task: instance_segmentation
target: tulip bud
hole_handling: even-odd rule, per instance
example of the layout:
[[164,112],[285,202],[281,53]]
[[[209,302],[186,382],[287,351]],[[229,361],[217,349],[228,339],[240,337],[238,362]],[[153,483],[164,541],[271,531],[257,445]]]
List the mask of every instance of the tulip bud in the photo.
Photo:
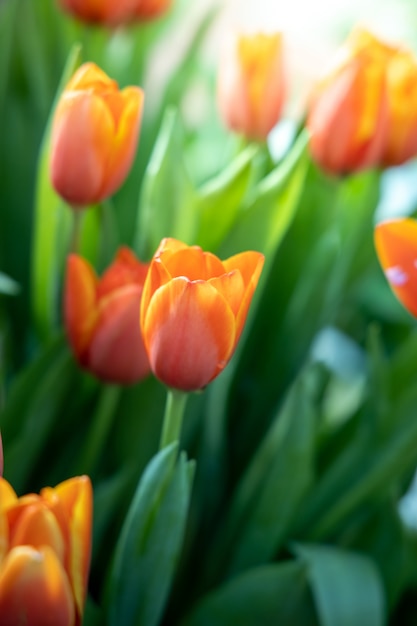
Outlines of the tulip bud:
[[143,91],[137,87],[127,87],[120,92],[116,82],[112,80],[93,63],[87,63],[80,67],[66,87],[57,106],[53,121],[50,166],[50,173],[53,186],[59,195],[75,208],[81,208],[101,201],[115,193],[124,181],[131,167],[136,151],[143,105]]
[[283,70],[282,47],[282,36],[277,33],[272,35],[262,34],[230,36],[226,41],[220,60],[218,75],[218,104],[220,113],[226,126],[236,132],[241,133],[250,139],[265,140],[268,134],[277,123],[281,115],[283,105],[285,88]]
[[153,19],[158,17],[167,12],[171,6],[173,0],[136,0],[135,5],[133,12],[133,19],[145,20],[149,19]]
[[125,384],[136,383],[149,373],[149,364],[143,343],[139,321],[139,313],[143,287],[149,265],[139,262],[127,247],[120,248],[114,261],[99,280],[89,263],[75,254],[69,256],[67,264],[64,311],[66,329],[72,349],[80,365],[101,379],[110,382]]
[[343,174],[375,166],[379,164],[387,136],[388,124],[388,99],[386,79],[386,59],[379,43],[365,31],[358,30],[353,33],[339,53],[337,60],[328,73],[316,86],[311,99],[308,116],[307,125],[310,132],[310,147],[312,155],[318,164],[330,173]]
[[39,495],[31,494],[18,498],[7,481],[0,477],[0,623],[9,626],[75,626],[81,623],[85,600],[90,560],[92,515],[92,490],[90,481],[85,475],[65,481],[56,487],[43,489]]
[[133,8],[136,0],[102,0],[98,2],[95,0],[57,0],[61,8],[81,21],[86,23],[99,24],[109,26],[114,26],[128,22],[132,14]]
[[152,259],[144,287],[141,308],[141,324],[143,336],[152,371],[167,386],[185,391],[197,390],[205,386],[223,370],[234,352],[244,325],[252,297],[260,276],[264,261],[263,254],[251,251],[238,254],[222,262],[215,255],[203,251],[197,246],[190,247],[174,239],[164,239]]
[[417,318],[417,221],[410,218],[402,218],[382,222],[375,227],[375,245],[379,260],[388,281],[394,293],[406,309]]

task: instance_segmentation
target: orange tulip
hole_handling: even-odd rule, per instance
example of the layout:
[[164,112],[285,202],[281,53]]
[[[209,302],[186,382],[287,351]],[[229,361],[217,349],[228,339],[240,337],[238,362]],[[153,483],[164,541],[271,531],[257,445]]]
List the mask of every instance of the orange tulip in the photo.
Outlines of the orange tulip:
[[417,154],[417,60],[408,50],[385,46],[389,57],[387,74],[389,106],[389,116],[388,135],[382,158],[382,165],[389,166],[402,164]]
[[310,147],[312,155],[318,164],[330,173],[343,174],[378,165],[386,142],[388,129],[388,99],[386,77],[386,56],[383,46],[365,31],[355,30],[341,50],[335,66],[316,86],[310,104],[307,123],[310,134]]
[[283,70],[282,47],[282,36],[277,33],[271,35],[263,34],[230,36],[226,42],[220,61],[218,76],[218,104],[220,112],[226,126],[236,132],[241,133],[250,139],[265,140],[268,134],[277,123],[281,115],[283,105],[285,89]]
[[120,92],[116,82],[111,79],[93,63],[87,63],[80,67],[66,87],[59,101],[53,121],[50,169],[52,183],[56,191],[70,204],[76,209],[99,202],[116,192],[124,181],[131,167],[137,147],[143,104],[143,91],[137,87],[128,87]]
[[172,4],[172,0],[136,0],[134,9],[133,14],[133,19],[138,19],[142,20],[153,19],[163,14],[168,11]]
[[410,218],[402,218],[382,222],[375,227],[375,244],[380,263],[392,289],[400,301],[411,314],[417,317],[417,221]]
[[31,494],[19,498],[6,480],[0,477],[0,623],[9,626],[79,626],[82,620],[90,561],[92,516],[92,486],[87,476],[68,479],[54,488],[44,488],[39,495]]
[[134,4],[136,0],[100,0],[98,3],[97,0],[59,0],[60,7],[83,22],[114,26],[128,22],[132,14]]
[[215,255],[203,251],[197,246],[190,247],[174,239],[164,239],[152,259],[144,287],[141,308],[141,327],[152,371],[167,386],[186,391],[196,390],[205,386],[221,372],[232,356],[243,328],[251,300],[263,266],[264,258],[262,254],[250,251],[238,254],[222,262]]
[[68,257],[65,291],[64,313],[67,332],[72,349],[80,365],[105,381],[126,384],[137,382],[149,374],[149,364],[142,338],[139,322],[139,313],[143,287],[149,265],[139,262],[129,248],[121,247],[111,265],[99,280],[91,265],[81,257],[73,254]]

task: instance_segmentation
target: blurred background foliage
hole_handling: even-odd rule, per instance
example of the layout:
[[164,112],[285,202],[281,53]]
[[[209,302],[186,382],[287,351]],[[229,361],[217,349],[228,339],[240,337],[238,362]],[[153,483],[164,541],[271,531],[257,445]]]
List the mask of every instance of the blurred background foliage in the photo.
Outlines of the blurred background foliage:
[[[146,103],[138,154],[132,171],[107,213],[93,209],[84,242],[101,270],[121,242],[132,246],[144,258],[149,258],[162,236],[172,235],[203,246],[224,257],[251,247],[266,253],[266,264],[242,341],[230,366],[207,390],[189,399],[181,445],[197,463],[184,544],[176,575],[165,582],[173,588],[166,606],[154,606],[136,623],[192,626],[294,624],[346,625],[415,624],[417,620],[417,488],[412,479],[417,465],[417,334],[414,321],[393,297],[376,260],[373,243],[373,224],[383,217],[417,212],[416,164],[337,179],[325,176],[310,160],[302,126],[302,96],[312,76],[311,63],[298,73],[301,50],[293,57],[294,91],[290,90],[287,116],[270,136],[269,147],[244,145],[222,128],[216,112],[213,46],[221,29],[220,9],[210,4],[196,12],[188,0],[178,0],[167,18],[113,32],[85,27],[61,13],[54,1],[3,0],[0,4],[0,318],[1,426],[5,451],[5,476],[20,494],[83,472],[91,475],[95,491],[94,545],[87,624],[102,623],[101,609],[117,537],[140,476],[157,448],[165,398],[163,386],[151,377],[130,389],[103,385],[76,367],[60,327],[59,302],[63,257],[52,262],[53,297],[45,299],[41,313],[31,305],[38,287],[33,261],[38,253],[47,267],[52,248],[39,252],[36,221],[47,206],[56,233],[65,227],[67,207],[58,206],[51,192],[38,196],[42,178],[41,145],[66,62],[75,41],[80,43],[83,60],[94,60],[122,85],[139,84],[145,87]],[[404,40],[417,50],[416,7],[412,1],[377,2],[379,19],[391,24],[400,13]],[[359,9],[351,2],[343,19],[323,4],[328,45],[315,50],[317,60],[349,31]],[[107,232],[105,262],[97,253],[97,232]],[[168,477],[172,471],[168,456],[160,465]],[[161,489],[160,499],[169,505],[173,495]]]

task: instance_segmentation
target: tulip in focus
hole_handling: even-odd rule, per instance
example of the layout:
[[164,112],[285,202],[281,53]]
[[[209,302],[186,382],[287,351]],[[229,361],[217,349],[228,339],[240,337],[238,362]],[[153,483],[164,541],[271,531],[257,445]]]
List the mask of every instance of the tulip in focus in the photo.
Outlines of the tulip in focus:
[[74,208],[81,208],[101,201],[115,193],[122,184],[130,170],[137,148],[144,97],[141,89],[137,87],[128,87],[120,91],[116,82],[111,79],[93,63],[86,63],[79,68],[67,85],[59,101],[53,120],[50,165],[51,181],[57,193]]
[[149,265],[140,262],[128,248],[122,247],[111,265],[99,280],[90,264],[80,256],[73,254],[68,257],[65,289],[64,312],[66,330],[73,351],[80,365],[99,378],[108,382],[127,384],[138,382],[149,373],[149,364],[142,338],[139,321],[139,313],[143,287]]
[[78,19],[82,22],[110,26],[114,26],[128,22],[132,13],[135,0],[100,0],[98,3],[97,0],[59,0],[59,4],[61,8]]
[[185,391],[197,390],[204,387],[222,371],[234,352],[245,322],[252,297],[260,276],[264,261],[263,254],[251,251],[240,253],[222,262],[214,255],[196,246],[188,246],[174,239],[167,238],[162,241],[151,262],[143,293],[141,308],[141,327],[152,371],[166,386]]
[[162,15],[168,11],[172,4],[172,0],[136,0],[134,9],[133,14],[133,19],[145,20],[152,19],[156,18]]
[[338,174],[345,174],[378,165],[387,138],[388,112],[388,98],[386,78],[386,58],[380,43],[365,31],[356,29],[339,52],[339,57],[329,73],[316,85],[310,104],[307,123],[310,134],[310,147],[312,155],[316,162],[329,173]]
[[395,294],[402,304],[413,316],[417,317],[417,221],[410,218],[402,218],[382,222],[375,227],[375,245],[379,260],[388,281]]
[[0,477],[0,624],[10,626],[80,626],[84,608],[90,562],[92,519],[92,489],[89,477],[81,476],[64,481],[54,488],[44,488],[39,495],[31,494],[19,498],[6,480]]
[[221,116],[226,126],[232,130],[254,140],[265,140],[269,133],[279,120],[282,112],[285,90],[282,51],[282,36],[277,33],[269,35],[260,33],[253,35],[244,35],[230,36],[226,42],[220,60],[218,76],[218,104]]

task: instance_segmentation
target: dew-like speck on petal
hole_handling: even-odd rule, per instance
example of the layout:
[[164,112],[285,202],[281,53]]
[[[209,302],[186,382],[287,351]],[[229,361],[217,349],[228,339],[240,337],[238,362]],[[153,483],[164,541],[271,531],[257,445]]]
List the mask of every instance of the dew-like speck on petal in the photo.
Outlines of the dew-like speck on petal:
[[400,266],[394,266],[389,268],[384,272],[389,282],[395,286],[401,286],[405,284],[408,280],[408,276]]

